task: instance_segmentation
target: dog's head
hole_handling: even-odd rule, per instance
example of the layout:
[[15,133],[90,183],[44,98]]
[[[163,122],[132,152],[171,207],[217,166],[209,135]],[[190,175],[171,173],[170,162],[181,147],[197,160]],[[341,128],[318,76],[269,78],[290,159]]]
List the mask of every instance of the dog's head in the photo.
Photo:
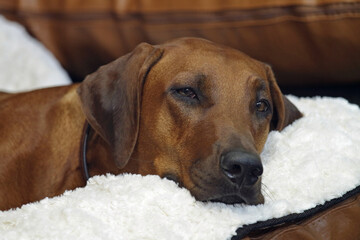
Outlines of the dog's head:
[[118,167],[125,170],[132,164],[132,172],[143,174],[154,174],[174,180],[188,189],[199,201],[219,201],[227,203],[237,203],[258,204],[263,202],[261,191],[261,177],[263,170],[259,155],[263,148],[270,129],[280,130],[302,116],[296,107],[281,93],[270,67],[238,51],[205,40],[192,38],[183,38],[155,46],[143,43],[136,47],[134,51],[103,67],[86,78],[79,88],[79,93],[88,122],[109,145]]

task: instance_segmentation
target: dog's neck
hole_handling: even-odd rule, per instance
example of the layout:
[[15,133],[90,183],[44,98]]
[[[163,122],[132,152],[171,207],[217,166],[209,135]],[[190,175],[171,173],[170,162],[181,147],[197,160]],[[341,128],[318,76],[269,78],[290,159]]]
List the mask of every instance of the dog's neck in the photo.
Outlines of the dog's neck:
[[[87,136],[86,147],[86,151],[80,155],[83,155],[80,160],[81,162],[85,161],[82,165],[83,171],[84,173],[84,166],[85,162],[86,162],[87,170],[90,178],[96,175],[103,175],[109,173],[116,175],[123,173],[141,173],[139,166],[138,161],[132,159],[123,169],[119,169],[116,165],[114,159],[113,154],[110,147],[106,141],[97,133],[91,127]],[[83,143],[81,147],[81,151],[83,151],[85,136],[85,131],[83,137]],[[85,157],[85,159],[82,158]]]
[[[87,172],[90,177],[97,175],[102,175],[108,173],[115,174],[119,174],[119,170],[114,163],[112,155],[109,147],[107,143],[90,127],[87,135],[84,131],[83,138],[83,143],[81,147],[82,155],[81,159],[82,164],[83,172]],[[84,144],[86,144],[86,149],[84,152],[84,148]],[[84,173],[84,177],[86,174]]]

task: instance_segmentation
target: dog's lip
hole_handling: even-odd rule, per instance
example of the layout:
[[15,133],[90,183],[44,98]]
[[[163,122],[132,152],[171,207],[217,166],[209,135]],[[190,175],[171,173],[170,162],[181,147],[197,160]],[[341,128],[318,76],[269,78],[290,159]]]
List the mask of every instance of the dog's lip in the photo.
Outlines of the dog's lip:
[[164,174],[163,177],[164,178],[168,180],[172,181],[176,183],[180,183],[178,181],[178,177],[174,174],[173,174],[167,173],[169,174]]
[[216,197],[209,199],[208,201],[212,202],[216,202],[228,204],[246,204],[245,200],[239,196],[235,194],[231,195],[228,195]]
[[238,204],[257,205],[262,204],[264,203],[264,199],[261,193],[258,197],[253,196],[249,196],[245,197],[239,195],[235,193],[236,194],[230,194],[219,196],[217,196],[208,200],[208,201],[213,202],[219,202],[227,204]]

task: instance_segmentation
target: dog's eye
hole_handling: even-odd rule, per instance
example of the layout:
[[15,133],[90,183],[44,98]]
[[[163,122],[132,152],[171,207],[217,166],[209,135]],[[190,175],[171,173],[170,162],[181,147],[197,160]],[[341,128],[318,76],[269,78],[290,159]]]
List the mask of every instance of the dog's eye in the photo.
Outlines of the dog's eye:
[[191,88],[180,88],[175,90],[177,94],[182,95],[180,96],[185,97],[193,99],[198,99],[198,97],[194,90]]
[[256,105],[256,110],[259,112],[264,112],[268,111],[269,107],[269,104],[267,100],[261,100],[257,102]]

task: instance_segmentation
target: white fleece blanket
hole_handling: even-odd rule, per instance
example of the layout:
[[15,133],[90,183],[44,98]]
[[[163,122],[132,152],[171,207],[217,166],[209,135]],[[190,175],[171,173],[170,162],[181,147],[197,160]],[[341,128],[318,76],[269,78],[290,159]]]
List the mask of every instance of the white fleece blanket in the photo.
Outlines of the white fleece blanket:
[[264,170],[263,180],[264,186],[265,204],[258,206],[237,205],[233,206],[217,203],[205,203],[196,201],[187,190],[180,188],[173,182],[154,176],[125,175],[115,176],[111,175],[94,177],[90,179],[86,187],[67,192],[61,196],[26,205],[19,209],[4,212],[0,212],[0,239],[107,239],[158,239],[227,239],[234,235],[237,228],[243,225],[303,211],[342,195],[360,184],[360,110],[358,106],[350,104],[342,98],[298,98],[290,96],[291,101],[306,115],[281,132],[271,132],[262,155]]
[[[302,212],[326,201],[338,197],[360,185],[360,110],[358,106],[350,104],[342,98],[298,98],[290,96],[291,101],[306,115],[281,132],[271,132],[262,155],[262,160],[264,165],[263,190],[266,201],[264,205],[256,206],[237,205],[233,206],[219,203],[205,203],[196,201],[186,189],[179,188],[175,183],[155,176],[124,175],[116,176],[111,175],[94,177],[90,179],[86,187],[67,192],[61,196],[26,205],[19,209],[0,212],[0,239],[14,240],[23,239],[83,239],[126,240],[151,239],[155,240],[182,239],[200,240],[207,239],[228,239],[235,234],[237,228],[247,224],[295,213]],[[21,84],[28,84],[31,88],[44,86],[33,81],[31,72],[24,79],[30,79],[30,83],[25,83],[23,78]],[[12,88],[11,83],[0,77],[0,86]],[[44,57],[36,60],[38,64],[46,64],[48,58]],[[63,75],[63,70],[55,66],[55,74]],[[0,40],[1,38],[1,25],[4,20],[0,18]],[[13,71],[10,67],[0,71]],[[49,79],[43,78],[46,85]],[[65,80],[60,84],[66,84]],[[14,90],[18,90],[16,85]]]
[[58,62],[48,50],[40,43],[29,35],[22,26],[16,23],[8,21],[4,17],[0,15],[0,91],[6,91],[10,92],[30,90],[42,87],[58,86],[71,83],[71,81],[67,74],[62,68]]

